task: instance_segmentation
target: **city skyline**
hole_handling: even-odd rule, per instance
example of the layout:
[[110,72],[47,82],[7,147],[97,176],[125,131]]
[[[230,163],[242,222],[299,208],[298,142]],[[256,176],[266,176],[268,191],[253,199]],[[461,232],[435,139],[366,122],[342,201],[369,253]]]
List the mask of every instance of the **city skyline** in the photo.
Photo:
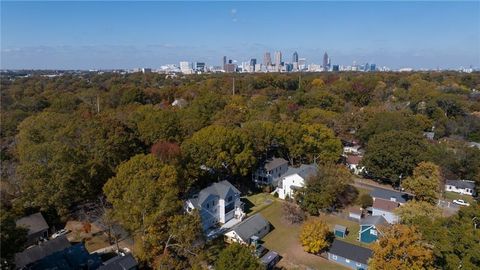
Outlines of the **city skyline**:
[[[415,68],[455,68],[472,66],[476,68],[480,66],[480,45],[479,2],[374,2],[303,2],[299,3],[285,2],[140,2],[2,2],[1,69],[12,69],[105,69],[116,68],[157,67],[186,60],[204,62],[210,65],[221,65],[220,59],[224,55],[239,62],[255,58],[259,64],[265,61],[265,52],[271,52],[270,61],[275,63],[275,51],[282,51],[284,61],[290,61],[294,52],[311,63],[323,63],[324,51],[333,56],[332,64],[373,63],[394,68],[410,67]],[[317,19],[321,10],[322,20]]]

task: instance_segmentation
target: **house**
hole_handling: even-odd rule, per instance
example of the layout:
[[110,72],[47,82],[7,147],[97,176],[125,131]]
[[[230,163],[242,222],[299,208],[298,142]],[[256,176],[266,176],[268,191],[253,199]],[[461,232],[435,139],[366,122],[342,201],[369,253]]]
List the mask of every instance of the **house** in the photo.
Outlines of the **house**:
[[61,236],[54,239],[44,242],[42,242],[38,245],[33,246],[28,248],[21,252],[15,254],[14,258],[15,264],[18,269],[23,268],[52,254],[63,250],[71,246],[70,242],[69,242],[65,236]]
[[388,224],[388,223],[383,216],[369,216],[361,220],[358,240],[361,242],[366,243],[370,243],[376,241],[378,238],[378,234],[379,232],[377,226],[385,225]]
[[475,196],[475,183],[474,181],[464,180],[446,180],[445,187],[445,191],[455,192],[460,194],[473,196],[474,194]]
[[252,176],[252,180],[258,185],[275,185],[278,179],[287,172],[288,168],[288,161],[282,158],[273,158],[263,162],[261,166],[254,172]]
[[227,181],[225,180],[213,184],[202,190],[192,198],[186,201],[185,206],[187,212],[191,213],[194,209],[198,210],[201,218],[204,231],[218,224],[224,224],[233,219],[243,220],[244,215],[243,208],[243,204],[240,200],[240,191]]
[[290,166],[288,170],[280,180],[278,183],[278,187],[277,191],[280,199],[293,198],[295,191],[305,186],[305,180],[309,177],[315,176],[317,173],[317,168],[316,164],[312,164],[308,165],[303,164],[297,168],[291,167]]
[[351,207],[347,209],[347,211],[349,215],[348,217],[350,220],[359,221],[361,220],[362,216],[363,213],[361,209],[357,207]]
[[379,198],[384,200],[388,200],[392,201],[397,202],[401,205],[407,202],[411,197],[411,196],[406,193],[393,190],[384,189],[382,188],[374,188],[371,192],[370,194],[374,202],[377,198]]
[[372,250],[345,242],[337,239],[334,239],[333,243],[327,252],[328,260],[341,264],[349,268],[354,269],[359,269],[368,270],[368,261],[372,255]]
[[280,257],[278,253],[274,251],[270,251],[264,255],[260,260],[266,267],[267,270],[274,269],[274,267],[276,264],[280,259]]
[[188,104],[188,103],[185,99],[181,98],[178,98],[174,100],[171,104],[171,106],[176,107],[183,108],[187,106]]
[[345,238],[347,233],[347,227],[340,225],[335,225],[334,228],[334,233],[335,237]]
[[225,233],[225,235],[227,242],[235,242],[247,245],[250,245],[252,242],[252,237],[256,237],[257,240],[265,236],[270,230],[270,225],[268,221],[259,213],[258,213],[250,217],[235,225],[232,229]]
[[434,140],[435,133],[433,132],[423,132],[423,136],[429,140]]
[[398,202],[376,198],[373,203],[372,208],[372,215],[375,216],[383,216],[387,222],[391,224],[396,223],[397,223],[399,219],[397,215],[393,211],[401,205]]
[[16,221],[16,227],[23,227],[28,229],[27,238],[27,245],[35,244],[41,239],[48,239],[48,233],[49,227],[42,214],[40,212],[21,218]]
[[138,269],[138,264],[134,257],[133,257],[131,253],[126,253],[128,254],[120,254],[104,262],[103,263],[98,269],[99,270],[134,270]]
[[365,168],[364,166],[360,166],[360,163],[363,158],[363,156],[353,155],[348,155],[346,158],[346,164],[350,171],[357,175],[361,174],[364,170]]

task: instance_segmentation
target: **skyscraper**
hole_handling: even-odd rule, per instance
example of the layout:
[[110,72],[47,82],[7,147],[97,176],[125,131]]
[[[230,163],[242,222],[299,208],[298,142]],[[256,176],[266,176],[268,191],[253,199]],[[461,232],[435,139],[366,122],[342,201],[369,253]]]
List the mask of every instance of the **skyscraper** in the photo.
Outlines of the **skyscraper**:
[[223,70],[226,70],[227,58],[226,56],[223,56],[223,60],[222,58],[223,62]]
[[282,59],[282,55],[280,51],[276,51],[275,54],[275,65],[277,70],[280,70],[281,69]]
[[251,71],[253,72],[255,71],[255,67],[257,63],[257,60],[255,58],[251,58],[253,59],[250,59],[250,63]]
[[298,63],[298,58],[299,60],[298,53],[295,51],[293,54],[292,59],[292,63]]
[[271,66],[272,62],[270,52],[266,52],[264,55],[264,62],[263,60],[264,65],[268,67],[269,66]]
[[327,52],[325,52],[323,58],[323,70],[326,71],[328,70],[329,60],[329,58]]

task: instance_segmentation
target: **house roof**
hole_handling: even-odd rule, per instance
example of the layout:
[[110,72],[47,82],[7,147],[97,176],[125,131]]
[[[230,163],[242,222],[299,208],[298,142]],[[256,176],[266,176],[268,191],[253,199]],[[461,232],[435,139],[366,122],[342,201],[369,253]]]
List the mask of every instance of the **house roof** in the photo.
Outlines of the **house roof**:
[[50,229],[49,228],[49,227],[45,220],[43,216],[40,212],[24,217],[21,218],[16,221],[16,225],[20,227],[20,226],[23,227],[28,228],[28,235],[30,235]]
[[446,185],[450,185],[460,189],[464,189],[468,188],[473,190],[475,187],[475,183],[474,181],[464,180],[446,180]]
[[290,166],[284,176],[287,176],[297,174],[304,179],[305,179],[308,177],[316,175],[318,170],[316,164],[301,164],[301,166],[297,168],[293,167]]
[[401,203],[405,203],[409,198],[409,196],[407,193],[391,190],[380,188],[375,188],[371,191],[370,195],[374,198],[380,198],[386,200],[391,200],[391,198],[394,198],[397,202]]
[[334,231],[340,231],[345,233],[347,229],[347,227],[340,225],[335,225],[334,227]]
[[373,203],[372,208],[374,208],[384,210],[391,212],[395,209],[399,207],[399,203],[393,201],[376,198]]
[[257,213],[234,226],[232,229],[244,242],[246,242],[259,231],[263,229],[265,226],[269,226],[269,222],[259,213]]
[[272,158],[274,159],[267,160],[264,166],[264,168],[268,171],[269,171],[276,168],[289,163],[288,162],[288,161],[282,158]]
[[383,216],[369,216],[362,219],[361,218],[360,224],[363,225],[382,225],[387,224],[387,222]]
[[66,248],[61,251],[58,251],[32,264],[33,265],[27,269],[32,270],[59,269],[66,270],[89,269],[97,269],[102,263],[99,253],[94,253],[90,254],[83,243],[79,243],[72,246]]
[[15,255],[15,265],[20,268],[39,260],[56,252],[61,251],[71,246],[70,243],[65,236],[61,236],[56,238],[24,250],[23,252],[17,253]]
[[264,255],[261,259],[261,262],[267,265],[268,265],[278,257],[280,255],[276,252],[274,251],[270,251]]
[[104,264],[97,269],[99,270],[128,270],[133,268],[137,266],[138,264],[134,257],[133,257],[131,253],[129,253],[124,256],[119,255],[111,259],[110,259],[103,263]]
[[360,215],[362,214],[362,210],[358,207],[349,207],[347,211],[351,213],[357,214]]
[[346,162],[349,164],[359,164],[360,162],[363,158],[362,156],[348,155],[350,156],[347,156]]
[[206,188],[202,189],[198,194],[198,196],[189,200],[197,207],[201,206],[204,201],[211,195],[215,195],[223,199],[225,199],[227,195],[230,191],[231,190],[235,193],[240,194],[240,191],[236,188],[229,182],[225,180],[220,182],[214,183]]
[[346,258],[359,263],[366,264],[372,255],[372,250],[345,242],[335,238],[328,252],[332,254]]

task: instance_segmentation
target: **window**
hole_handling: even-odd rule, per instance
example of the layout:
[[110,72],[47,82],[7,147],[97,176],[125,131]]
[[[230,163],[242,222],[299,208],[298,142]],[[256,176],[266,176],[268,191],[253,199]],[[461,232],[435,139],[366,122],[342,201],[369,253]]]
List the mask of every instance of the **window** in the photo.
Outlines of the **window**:
[[349,259],[345,259],[346,263],[350,263],[350,260]]
[[233,209],[234,211],[234,208],[235,204],[233,203],[231,203],[225,206],[225,214],[226,214],[232,211]]
[[337,260],[337,256],[336,255],[332,255],[332,258],[333,260]]
[[230,195],[227,200],[229,202],[231,202],[233,199],[232,195],[231,197]]
[[209,205],[210,206],[208,202],[206,206],[207,208],[208,209],[209,209]]

